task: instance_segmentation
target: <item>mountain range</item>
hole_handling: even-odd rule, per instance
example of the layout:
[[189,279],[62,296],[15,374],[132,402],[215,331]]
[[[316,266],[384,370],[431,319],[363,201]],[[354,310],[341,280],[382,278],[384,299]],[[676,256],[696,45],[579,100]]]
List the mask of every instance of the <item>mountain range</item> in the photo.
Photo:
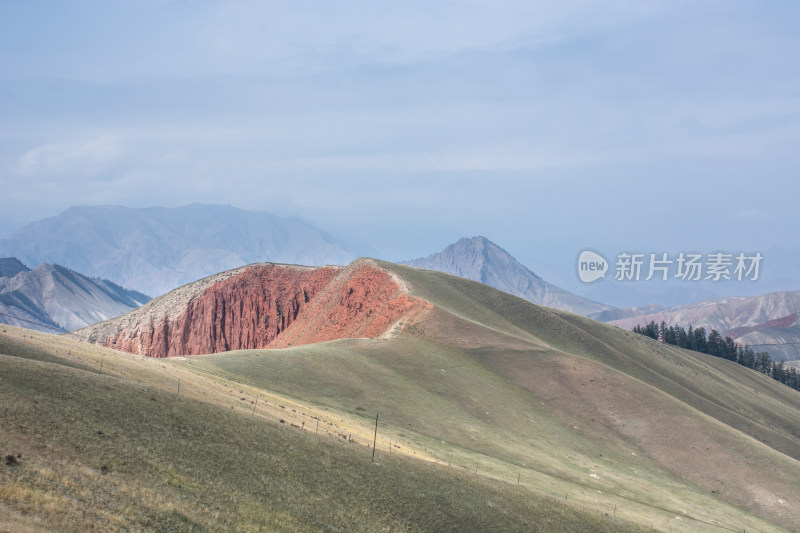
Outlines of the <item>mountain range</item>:
[[754,297],[732,297],[711,299],[655,311],[650,310],[622,318],[609,320],[610,323],[627,329],[654,321],[659,325],[662,321],[669,325],[703,327],[708,331],[715,329],[724,336],[731,336],[737,343],[750,345],[755,351],[766,351],[776,360],[800,360],[800,324],[798,324],[798,311],[800,311],[800,291],[776,292]]
[[520,297],[534,303],[589,316],[613,310],[613,307],[581,297],[546,282],[523,265],[506,251],[485,237],[477,236],[470,238],[463,238],[438,252],[426,257],[403,262],[410,266],[447,273],[479,282]]
[[76,329],[123,314],[149,301],[149,297],[139,292],[128,290],[106,280],[89,278],[62,266],[44,263],[32,271],[15,258],[2,258],[0,263],[1,274],[10,274],[0,276],[0,322],[36,330],[52,332],[64,332]]
[[73,207],[57,216],[30,223],[9,236],[0,240],[0,256],[16,257],[25,264],[56,263],[93,277],[100,277],[147,294],[159,295],[184,284],[221,271],[260,261],[267,261],[316,265],[348,263],[357,257],[370,254],[368,248],[347,242],[296,218],[286,218],[220,205],[194,204],[175,208],[154,207],[138,209],[116,206]]
[[[73,207],[56,217],[33,222],[0,242],[0,253],[15,254],[17,258],[0,259],[0,274],[10,279],[27,269],[23,263],[63,264],[73,271],[104,279],[141,291],[139,296],[116,303],[102,295],[92,310],[91,298],[76,299],[75,308],[63,297],[58,314],[46,309],[43,297],[4,298],[15,310],[5,309],[3,319],[15,316],[29,322],[18,322],[32,327],[70,329],[128,311],[146,298],[141,292],[157,295],[205,276],[261,261],[317,265],[346,263],[370,250],[344,241],[303,221],[217,205],[194,204],[178,208]],[[429,256],[405,262],[410,266],[443,272],[478,281],[534,303],[581,314],[626,328],[653,320],[677,325],[713,328],[761,351],[769,351],[774,359],[800,359],[797,296],[791,292],[779,292],[761,296],[716,298],[668,308],[653,304],[631,308],[615,307],[574,294],[542,279],[487,237],[464,238]]]

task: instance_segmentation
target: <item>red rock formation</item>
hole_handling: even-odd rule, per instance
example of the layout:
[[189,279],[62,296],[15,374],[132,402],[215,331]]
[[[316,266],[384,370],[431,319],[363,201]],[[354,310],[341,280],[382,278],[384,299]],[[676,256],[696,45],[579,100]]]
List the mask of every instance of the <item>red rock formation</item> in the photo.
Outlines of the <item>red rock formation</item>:
[[290,346],[346,338],[380,336],[402,321],[431,306],[428,302],[408,295],[401,281],[372,261],[360,260],[346,268],[336,267],[312,268],[270,264],[255,265],[224,275],[217,281],[201,280],[195,290],[190,284],[124,317],[76,332],[75,337],[127,352],[158,357],[212,353],[232,350]]
[[388,271],[376,267],[372,262],[355,262],[327,285],[320,295],[302,309],[295,324],[272,343],[271,347],[283,347],[344,338],[381,336],[400,321],[416,315],[421,310],[431,308],[431,304],[421,299],[408,295],[399,282]]
[[770,320],[763,323],[752,326],[741,327],[733,329],[725,333],[726,336],[730,336],[734,340],[751,332],[760,330],[764,328],[787,328],[791,327],[797,323],[799,314],[797,312],[786,316]]

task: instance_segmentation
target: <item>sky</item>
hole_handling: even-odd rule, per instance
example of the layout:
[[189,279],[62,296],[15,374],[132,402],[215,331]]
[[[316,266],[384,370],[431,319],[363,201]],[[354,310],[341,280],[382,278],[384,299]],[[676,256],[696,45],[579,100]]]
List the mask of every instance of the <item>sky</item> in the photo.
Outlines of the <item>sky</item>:
[[302,218],[339,236],[370,246],[388,260],[425,256],[464,236],[485,235],[545,276],[564,279],[584,247],[612,255],[623,249],[656,252],[796,249],[800,184],[800,3],[785,1],[397,1],[324,1],[282,2],[137,0],[133,1],[0,1],[0,235],[74,205],[177,206],[195,202],[216,203]]

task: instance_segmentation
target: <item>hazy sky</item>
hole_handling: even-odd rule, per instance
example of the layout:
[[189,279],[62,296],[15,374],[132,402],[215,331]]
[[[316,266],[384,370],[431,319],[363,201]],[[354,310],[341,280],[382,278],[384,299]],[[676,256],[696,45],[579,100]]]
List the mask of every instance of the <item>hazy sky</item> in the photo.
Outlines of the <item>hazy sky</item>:
[[369,245],[391,260],[427,255],[462,236],[485,234],[529,265],[569,266],[586,245],[602,251],[754,250],[797,245],[800,148],[800,2],[670,1],[589,2],[475,1],[303,1],[269,2],[144,0],[109,2],[4,0],[0,5],[0,227],[3,236],[25,222],[58,213],[73,205],[175,206],[195,202],[219,203],[304,218],[336,234]]

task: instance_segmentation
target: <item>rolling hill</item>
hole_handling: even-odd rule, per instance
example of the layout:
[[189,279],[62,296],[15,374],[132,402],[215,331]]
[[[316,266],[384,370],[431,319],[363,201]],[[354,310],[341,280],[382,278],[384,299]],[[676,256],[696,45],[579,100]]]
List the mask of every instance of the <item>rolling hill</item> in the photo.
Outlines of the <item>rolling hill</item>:
[[15,266],[6,271],[13,276],[0,276],[0,323],[11,324],[42,331],[59,332],[70,331],[123,314],[150,300],[146,295],[125,289],[107,280],[89,278],[59,265],[43,264],[31,271],[14,258],[0,260],[5,264]]
[[[665,345],[589,318],[537,305],[478,283],[441,273],[371,260],[360,260],[346,267],[331,269],[262,264],[224,273],[155,300],[130,314],[73,333],[75,339],[155,356],[183,353],[220,352],[165,359],[162,368],[286,398],[323,411],[356,429],[346,437],[367,443],[378,412],[383,446],[390,450],[393,442],[443,465],[522,485],[534,494],[563,498],[579,508],[664,531],[793,530],[800,521],[800,393],[728,361]],[[301,430],[315,422],[296,409],[294,423]]]
[[57,263],[91,276],[103,278],[151,295],[161,295],[181,285],[218,272],[257,261],[272,261],[318,265],[331,264],[345,264],[366,252],[364,247],[348,243],[296,218],[286,218],[219,205],[194,204],[175,208],[154,207],[138,209],[116,206],[73,207],[59,215],[28,224],[13,234],[0,240],[0,255],[15,256],[26,264]]
[[[260,389],[162,364],[159,360],[137,357],[52,335],[8,326],[0,327],[0,429],[0,531],[18,533],[46,531],[170,531],[203,532],[258,531],[293,532],[351,531],[443,531],[494,530],[528,532],[643,532],[646,528],[584,509],[579,505],[431,461],[399,439],[391,442],[393,453],[383,444],[383,428],[375,463],[370,448],[340,437],[370,428],[344,413],[335,413]],[[321,427],[315,431],[300,419],[317,422]]]
[[534,303],[589,316],[611,311],[613,307],[581,297],[548,283],[532,272],[499,246],[482,236],[463,238],[442,250],[427,257],[404,262],[404,264],[420,268],[442,272],[473,280],[520,297]]

